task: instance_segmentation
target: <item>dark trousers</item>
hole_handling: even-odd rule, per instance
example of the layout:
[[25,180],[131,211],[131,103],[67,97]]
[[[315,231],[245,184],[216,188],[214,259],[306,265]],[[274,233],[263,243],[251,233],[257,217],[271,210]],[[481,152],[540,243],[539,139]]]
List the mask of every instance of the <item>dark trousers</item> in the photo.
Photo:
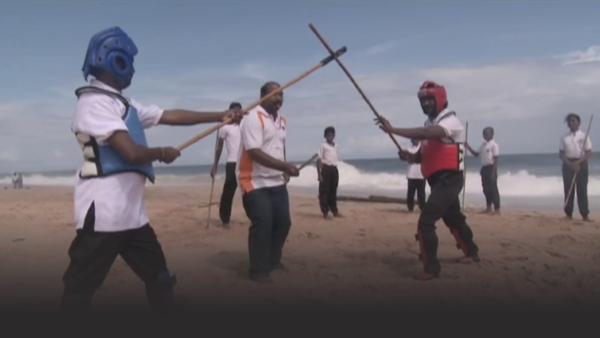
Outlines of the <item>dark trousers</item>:
[[417,238],[419,242],[421,250],[421,259],[423,263],[425,271],[432,274],[439,274],[441,267],[437,258],[438,238],[435,231],[435,224],[441,217],[454,236],[457,242],[457,246],[461,249],[466,256],[477,256],[478,248],[473,240],[473,234],[470,228],[467,224],[465,215],[461,212],[459,200],[458,196],[464,184],[463,172],[444,171],[435,174],[428,179],[431,189],[431,193],[419,218]]
[[223,223],[229,223],[231,215],[232,205],[234,195],[237,188],[237,183],[235,171],[236,167],[236,162],[226,162],[226,175],[220,202],[220,209],[219,207],[220,218]]
[[[569,199],[566,204],[564,210],[567,216],[572,216],[573,211],[575,194],[577,195],[577,199],[579,211],[582,216],[587,217],[589,213],[587,192],[588,178],[588,162],[586,161],[580,165],[580,170],[577,174],[575,185]],[[569,166],[563,163],[562,170],[564,188],[565,200],[569,190],[575,173]]]
[[493,204],[495,210],[500,210],[500,199],[499,192],[497,184],[497,177],[493,165],[486,165],[481,168],[480,172],[482,183],[483,190],[486,200],[486,204],[487,208],[491,208]]
[[417,195],[418,206],[422,211],[425,205],[426,197],[425,190],[425,186],[426,182],[425,179],[408,179],[407,200],[407,206],[409,211],[414,211],[414,203],[415,191]]
[[139,278],[143,280],[146,286],[146,294],[150,305],[155,311],[164,312],[172,309],[174,302],[173,287],[175,278],[168,271],[164,254],[152,227],[148,224],[138,229],[116,232],[94,232],[94,204],[92,204],[86,216],[83,229],[78,230],[75,238],[69,248],[70,263],[63,277],[64,291],[61,302],[61,309],[68,312],[75,312],[88,309],[91,305],[93,296],[104,280],[117,256],[119,254]]
[[249,233],[250,274],[268,274],[272,267],[280,263],[283,248],[291,226],[288,192],[286,186],[282,185],[277,187],[263,188],[257,189],[243,195],[243,204],[247,215],[251,222]]
[[319,201],[321,212],[325,215],[330,211],[334,214],[338,214],[337,201],[337,191],[339,179],[339,173],[337,167],[328,165],[323,165],[321,171],[321,182],[319,182]]

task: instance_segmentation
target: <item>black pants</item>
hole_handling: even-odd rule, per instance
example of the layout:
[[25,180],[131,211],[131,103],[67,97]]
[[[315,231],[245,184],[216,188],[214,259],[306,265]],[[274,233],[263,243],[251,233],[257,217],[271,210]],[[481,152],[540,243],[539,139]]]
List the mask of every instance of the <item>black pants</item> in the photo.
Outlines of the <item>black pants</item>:
[[323,165],[321,172],[321,182],[319,182],[319,201],[321,212],[325,215],[330,211],[334,214],[338,214],[337,201],[337,191],[339,179],[339,173],[337,167],[328,165]]
[[441,267],[437,258],[438,238],[435,231],[435,224],[441,217],[457,241],[457,245],[463,252],[466,256],[477,256],[478,248],[473,240],[473,234],[470,228],[467,224],[465,215],[461,212],[459,200],[458,196],[464,184],[463,172],[444,171],[435,174],[428,179],[431,189],[431,193],[419,218],[417,238],[421,248],[421,258],[426,272],[434,274],[439,274]]
[[152,227],[148,224],[138,229],[116,232],[94,232],[94,204],[92,204],[86,216],[83,228],[78,231],[68,251],[70,263],[63,277],[64,291],[61,302],[61,309],[68,312],[75,312],[88,309],[91,305],[93,296],[104,280],[118,254],[131,268],[137,276],[143,280],[146,286],[146,294],[151,307],[155,310],[161,312],[169,311],[173,308],[174,300],[173,290],[174,278],[168,271],[164,254]]
[[426,199],[425,188],[426,183],[425,179],[408,179],[407,200],[407,206],[409,211],[414,211],[414,203],[415,191],[417,194],[417,199],[420,210],[424,209]]
[[232,205],[234,195],[237,188],[237,183],[235,171],[236,167],[236,162],[226,162],[226,175],[220,202],[220,209],[219,207],[220,218],[223,223],[229,223],[231,215]]
[[483,190],[486,200],[486,204],[487,208],[491,208],[493,204],[495,210],[500,210],[500,198],[497,183],[497,177],[495,172],[494,174],[494,166],[492,165],[481,166],[480,174],[481,176]]
[[[575,194],[577,195],[577,199],[579,211],[582,216],[587,217],[589,213],[587,192],[588,178],[588,162],[586,161],[580,165],[580,170],[577,175],[575,185],[569,199],[566,204],[564,210],[567,216],[572,216],[573,211]],[[565,199],[566,199],[575,172],[570,167],[563,163],[562,170]]]
[[277,187],[263,188],[257,189],[243,195],[243,204],[247,215],[252,223],[249,232],[250,275],[268,274],[272,267],[280,263],[283,248],[291,226],[288,192],[286,186],[282,185]]

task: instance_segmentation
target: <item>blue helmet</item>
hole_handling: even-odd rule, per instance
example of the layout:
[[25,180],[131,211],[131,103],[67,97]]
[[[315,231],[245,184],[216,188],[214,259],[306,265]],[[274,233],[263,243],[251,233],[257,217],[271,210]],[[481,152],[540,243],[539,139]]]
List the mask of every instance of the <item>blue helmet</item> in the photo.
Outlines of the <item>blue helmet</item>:
[[97,33],[91,39],[86,54],[82,70],[84,78],[86,81],[89,74],[96,75],[100,71],[104,71],[114,76],[121,87],[125,88],[129,86],[135,70],[133,66],[134,57],[138,51],[136,45],[120,27],[116,26]]

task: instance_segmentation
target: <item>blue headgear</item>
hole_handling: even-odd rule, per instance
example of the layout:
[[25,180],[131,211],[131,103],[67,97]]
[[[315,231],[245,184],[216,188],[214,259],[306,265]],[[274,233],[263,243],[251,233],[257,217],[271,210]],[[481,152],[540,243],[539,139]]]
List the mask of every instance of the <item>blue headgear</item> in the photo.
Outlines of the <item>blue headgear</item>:
[[84,78],[86,81],[89,74],[96,75],[98,71],[104,71],[113,75],[116,79],[121,87],[125,88],[129,86],[134,73],[133,60],[138,51],[136,45],[126,33],[119,27],[116,26],[97,33],[91,39],[86,54],[82,70]]

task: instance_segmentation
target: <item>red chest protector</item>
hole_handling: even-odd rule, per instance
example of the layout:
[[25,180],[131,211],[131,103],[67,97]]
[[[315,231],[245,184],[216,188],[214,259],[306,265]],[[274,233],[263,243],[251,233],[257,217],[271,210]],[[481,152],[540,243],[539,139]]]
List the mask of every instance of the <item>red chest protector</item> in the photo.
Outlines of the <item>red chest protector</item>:
[[462,145],[458,143],[443,143],[437,139],[430,139],[422,141],[421,154],[421,170],[424,177],[427,178],[440,171],[448,170],[453,171],[461,171],[463,168],[463,163],[462,159],[463,153]]

